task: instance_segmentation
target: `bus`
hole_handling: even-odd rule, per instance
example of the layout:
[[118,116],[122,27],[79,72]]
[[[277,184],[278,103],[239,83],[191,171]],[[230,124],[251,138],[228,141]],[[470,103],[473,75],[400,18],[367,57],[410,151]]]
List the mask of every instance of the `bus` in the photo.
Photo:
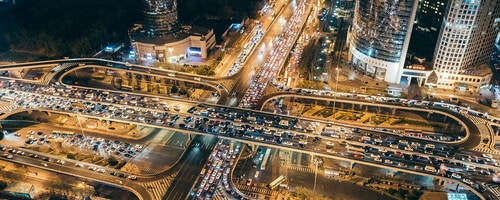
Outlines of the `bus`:
[[265,155],[261,163],[260,171],[261,170],[265,170],[267,163],[268,157],[269,159],[271,149],[268,148],[266,151]]
[[62,131],[56,130],[51,133],[55,136],[62,136],[66,137],[69,136],[73,136],[74,134],[74,132],[70,131]]
[[282,175],[279,176],[279,177],[274,180],[270,183],[268,184],[268,188],[272,190],[276,188],[282,183],[286,180],[286,177]]
[[331,127],[324,127],[321,134],[325,136],[330,136],[336,132],[335,128]]
[[351,144],[347,144],[349,145],[346,145],[346,147],[348,151],[348,152],[352,153],[355,152],[364,153],[365,151],[365,149],[361,146],[356,146]]

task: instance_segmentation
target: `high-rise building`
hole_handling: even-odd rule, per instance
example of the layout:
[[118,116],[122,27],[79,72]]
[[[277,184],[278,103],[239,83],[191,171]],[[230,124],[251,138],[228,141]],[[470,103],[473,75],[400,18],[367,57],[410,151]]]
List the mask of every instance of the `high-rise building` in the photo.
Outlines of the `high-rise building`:
[[144,0],[145,5],[144,12],[144,24],[132,28],[130,32],[131,43],[134,48],[136,56],[136,60],[141,61],[155,61],[177,63],[186,62],[192,57],[207,58],[209,50],[215,47],[215,35],[213,29],[196,26],[181,26],[178,20],[176,0]]
[[357,0],[355,8],[353,24],[351,30],[350,37],[350,58],[355,68],[370,77],[383,80],[390,83],[399,83],[402,75],[406,53],[407,51],[416,11],[418,0]]
[[439,34],[440,29],[443,21],[448,0],[419,0],[410,41],[408,52],[414,55],[427,61],[432,61],[434,51]]
[[499,6],[497,0],[450,0],[446,9],[446,13],[435,50],[434,61],[434,69],[438,77],[437,86],[438,88],[465,90],[477,91],[480,87],[488,84],[491,77],[491,70],[486,64],[493,49],[495,38],[499,30]]
[[148,34],[152,36],[163,36],[175,33],[179,31],[179,24],[178,20],[176,0],[144,0],[145,4],[144,14],[145,18],[145,28]]

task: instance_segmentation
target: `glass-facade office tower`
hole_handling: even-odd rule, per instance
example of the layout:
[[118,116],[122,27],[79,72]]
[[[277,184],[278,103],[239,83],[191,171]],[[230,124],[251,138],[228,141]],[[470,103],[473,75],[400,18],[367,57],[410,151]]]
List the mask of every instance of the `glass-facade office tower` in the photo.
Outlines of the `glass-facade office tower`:
[[164,36],[175,33],[179,30],[179,26],[177,12],[177,7],[176,0],[144,0],[145,6],[144,10],[145,20],[145,30],[149,36]]
[[[477,67],[488,62],[490,55],[492,51],[495,39],[499,30],[499,6],[497,0],[450,0],[446,10],[447,11],[442,26],[435,51],[434,60],[434,69],[438,77],[437,87],[451,89],[455,87],[455,83],[460,82],[471,82],[465,75],[474,75]],[[479,82],[482,81],[479,77],[472,82]]]
[[371,77],[384,80],[390,83],[399,83],[403,69],[416,10],[418,0],[357,0],[355,9],[354,18],[350,39],[350,52],[353,65],[358,70]]
[[428,61],[432,61],[434,51],[437,41],[442,23],[443,21],[448,0],[420,0],[417,9],[413,28],[409,46],[408,52],[413,54],[420,58],[424,58]]

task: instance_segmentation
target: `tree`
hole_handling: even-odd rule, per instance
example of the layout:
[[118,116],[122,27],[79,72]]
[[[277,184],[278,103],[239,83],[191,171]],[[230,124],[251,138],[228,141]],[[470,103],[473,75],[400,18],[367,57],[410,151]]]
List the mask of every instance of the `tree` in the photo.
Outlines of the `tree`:
[[407,199],[410,200],[418,200],[423,193],[422,191],[418,190],[417,190],[413,189],[415,190],[411,190],[408,195]]
[[67,157],[69,159],[73,159],[74,160],[75,159],[75,155],[73,154],[68,154]]
[[118,164],[119,162],[115,157],[111,156],[112,157],[109,157],[107,161],[110,166],[114,166]]
[[173,85],[171,89],[171,93],[175,93],[174,94],[178,92],[179,90],[177,86],[175,85]]
[[0,180],[0,190],[2,190],[6,188],[7,186],[7,182],[3,181]]
[[187,94],[187,90],[185,88],[181,88],[179,91],[180,96],[181,95],[183,95]]

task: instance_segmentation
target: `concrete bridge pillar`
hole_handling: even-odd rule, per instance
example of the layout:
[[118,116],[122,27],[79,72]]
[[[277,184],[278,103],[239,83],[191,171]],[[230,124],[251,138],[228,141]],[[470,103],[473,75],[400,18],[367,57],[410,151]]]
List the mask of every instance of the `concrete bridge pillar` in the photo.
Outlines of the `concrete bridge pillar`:
[[398,173],[398,171],[394,169],[390,169],[389,168],[388,173],[391,177],[391,178],[395,178],[393,177],[396,176]]
[[444,117],[443,122],[446,122],[447,118],[447,116],[445,114]]
[[365,108],[365,112],[368,112],[368,105],[366,105]]
[[28,114],[32,114],[33,111],[32,110],[28,110],[27,112]]
[[427,117],[427,119],[431,119],[430,118],[432,114],[432,112],[428,112]]
[[355,110],[355,104],[354,103],[350,104],[352,105],[351,108],[353,110]]
[[396,110],[398,109],[394,108],[392,110],[392,115],[395,115],[396,114]]
[[344,109],[344,103],[342,101],[340,104],[340,108],[343,109]]
[[247,143],[247,146],[251,152],[252,151],[255,149],[254,145],[248,144]]

